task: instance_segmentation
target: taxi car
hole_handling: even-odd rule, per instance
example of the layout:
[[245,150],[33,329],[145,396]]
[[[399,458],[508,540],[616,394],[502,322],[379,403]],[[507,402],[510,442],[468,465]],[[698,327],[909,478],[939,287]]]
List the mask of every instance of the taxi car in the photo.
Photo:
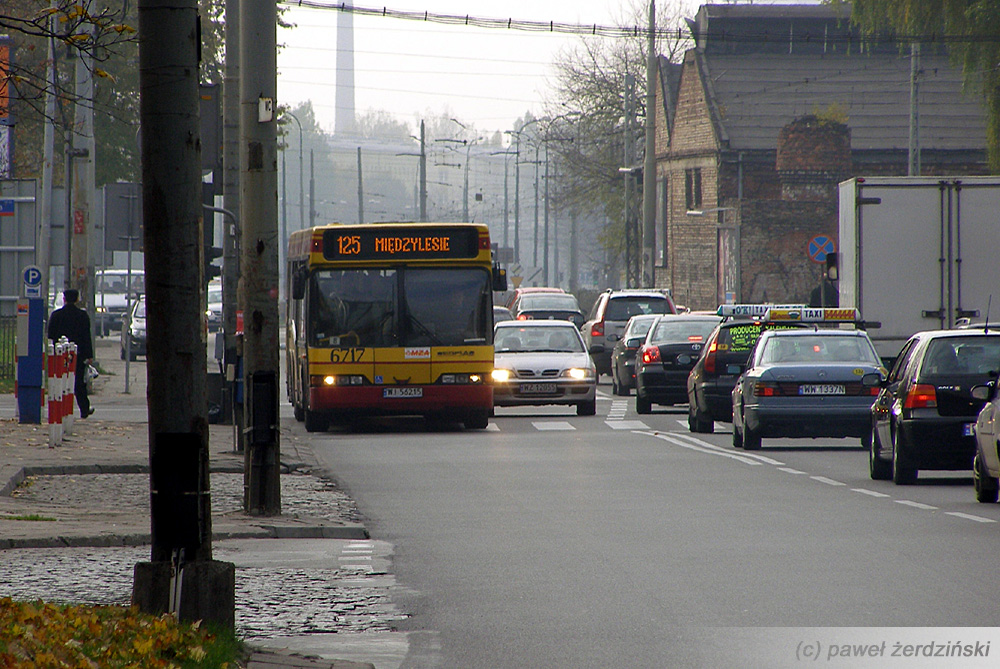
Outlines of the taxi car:
[[521,321],[514,320],[497,323],[494,329],[494,369],[492,373],[495,406],[556,405],[575,406],[578,415],[587,416],[596,414],[596,396],[597,376],[595,367],[577,327],[569,321],[551,320],[537,320]]
[[653,404],[670,405],[687,402],[687,379],[692,368],[699,358],[706,339],[721,320],[717,315],[680,314],[660,316],[651,327],[636,356],[635,366],[636,388],[636,409],[639,414],[649,414]]
[[651,325],[659,318],[659,314],[644,314],[630,317],[620,337],[616,342],[611,355],[612,392],[616,395],[628,396],[635,383],[635,360],[637,351],[644,341]]
[[[764,331],[751,352],[745,372],[740,376],[732,392],[733,420],[733,446],[750,450],[760,449],[763,437],[863,437],[870,428],[870,410],[877,391],[862,382],[866,375],[885,375],[880,359],[867,333],[859,329],[820,329],[819,324],[858,322],[856,309],[807,308],[800,310],[786,310],[788,319],[811,324],[815,327]],[[781,315],[772,310],[767,320],[781,320]]]
[[1000,365],[1000,332],[971,329],[920,331],[907,339],[886,379],[864,379],[880,391],[871,408],[870,473],[872,480],[890,480],[902,486],[916,482],[920,470],[973,470],[977,445],[973,430],[985,401],[972,394],[973,387],[990,382]]
[[[727,304],[720,306],[716,312],[723,320],[709,335],[702,349],[701,355],[692,368],[686,380],[689,411],[688,419],[689,431],[697,433],[713,433],[715,421],[732,422],[732,391],[740,374],[744,371],[750,352],[765,327],[762,318],[779,305],[763,304]],[[770,328],[790,328],[805,327],[801,322],[769,323]],[[787,309],[804,308],[807,305],[783,305]]]
[[973,397],[986,402],[978,415],[974,430],[976,441],[976,450],[973,462],[973,481],[977,501],[984,503],[996,503],[1000,497],[1000,394],[997,390],[998,386],[997,379],[995,378],[988,383],[974,386],[971,392]]

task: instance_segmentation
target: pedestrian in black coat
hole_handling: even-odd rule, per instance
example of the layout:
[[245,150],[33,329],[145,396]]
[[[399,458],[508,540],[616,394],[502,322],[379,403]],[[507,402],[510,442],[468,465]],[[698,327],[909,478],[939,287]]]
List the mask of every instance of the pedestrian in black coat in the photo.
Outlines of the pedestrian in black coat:
[[63,336],[77,345],[77,361],[74,390],[82,418],[86,418],[95,412],[89,401],[86,383],[86,372],[94,356],[94,348],[90,320],[86,312],[78,307],[79,291],[67,288],[64,292],[64,306],[52,312],[48,325],[48,338],[55,343]]

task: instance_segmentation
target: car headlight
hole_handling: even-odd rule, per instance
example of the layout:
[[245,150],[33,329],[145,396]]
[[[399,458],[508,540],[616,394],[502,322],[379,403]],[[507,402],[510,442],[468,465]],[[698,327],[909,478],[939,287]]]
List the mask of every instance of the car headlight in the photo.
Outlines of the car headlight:
[[563,375],[576,380],[585,380],[594,376],[593,370],[586,368],[571,368],[564,371]]
[[492,371],[491,375],[494,382],[505,383],[510,380],[512,374],[510,370],[501,368],[497,368]]

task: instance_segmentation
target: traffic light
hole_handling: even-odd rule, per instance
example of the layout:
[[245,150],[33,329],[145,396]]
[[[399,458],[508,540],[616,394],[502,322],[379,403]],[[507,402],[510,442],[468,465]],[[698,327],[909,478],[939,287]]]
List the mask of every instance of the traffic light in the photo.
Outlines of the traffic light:
[[205,256],[204,274],[203,279],[206,284],[213,279],[220,276],[222,272],[222,268],[211,263],[214,259],[222,257],[223,253],[223,248],[211,246],[206,246],[204,250]]
[[830,252],[826,254],[826,278],[831,281],[837,281],[839,277],[838,256],[838,252]]

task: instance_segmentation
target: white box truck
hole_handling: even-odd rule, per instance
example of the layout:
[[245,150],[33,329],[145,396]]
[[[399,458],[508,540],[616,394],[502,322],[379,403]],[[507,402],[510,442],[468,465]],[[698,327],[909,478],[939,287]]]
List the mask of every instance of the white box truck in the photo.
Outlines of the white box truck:
[[894,358],[909,336],[919,331],[952,328],[966,320],[984,320],[991,296],[995,298],[990,320],[1000,319],[1000,177],[857,177],[839,184],[839,306],[858,308],[863,320],[881,322],[881,327],[868,330],[882,358]]

